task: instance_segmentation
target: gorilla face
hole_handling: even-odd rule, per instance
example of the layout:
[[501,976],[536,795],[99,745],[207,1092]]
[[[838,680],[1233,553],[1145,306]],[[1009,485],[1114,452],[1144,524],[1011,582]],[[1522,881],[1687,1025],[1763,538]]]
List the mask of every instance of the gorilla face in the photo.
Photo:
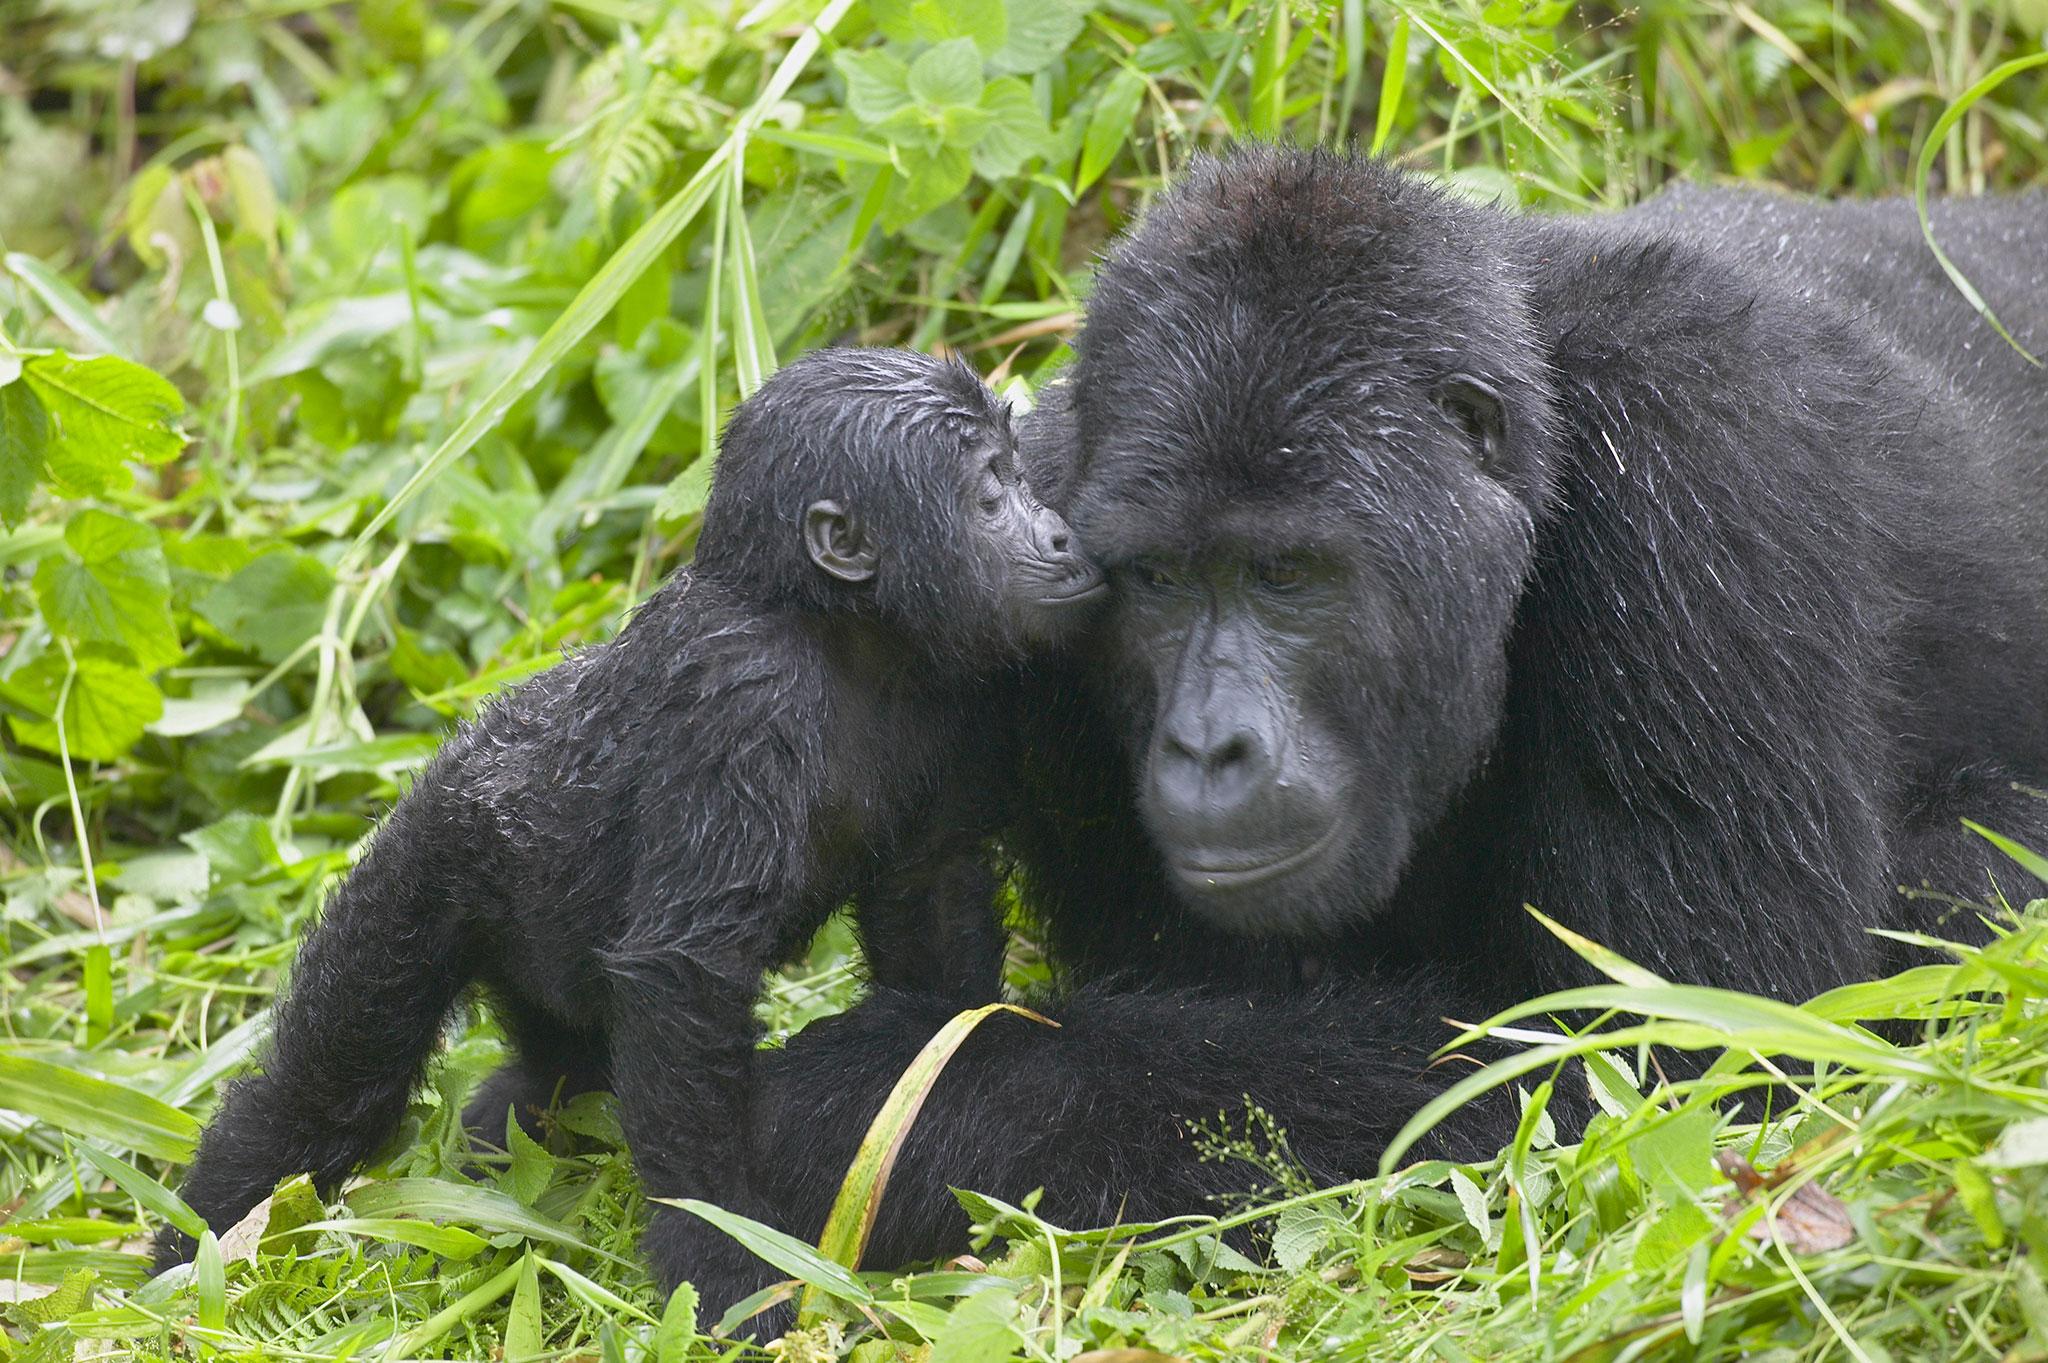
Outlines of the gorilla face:
[[[1220,926],[1255,933],[1321,933],[1368,914],[1394,891],[1414,842],[1483,759],[1499,723],[1513,610],[1530,571],[1547,461],[1548,405],[1533,344],[1518,326],[1512,291],[1486,297],[1493,275],[1434,236],[1413,242],[1381,226],[1367,251],[1351,236],[1304,241],[1303,221],[1343,230],[1349,204],[1317,203],[1313,177],[1269,186],[1251,202],[1209,203],[1211,177],[1200,166],[1103,267],[1073,384],[1079,456],[1069,519],[1114,582],[1102,684],[1130,742],[1141,812],[1183,900]],[[1460,314],[1461,290],[1499,317],[1488,329]],[[1425,270],[1439,287],[1414,287]]]

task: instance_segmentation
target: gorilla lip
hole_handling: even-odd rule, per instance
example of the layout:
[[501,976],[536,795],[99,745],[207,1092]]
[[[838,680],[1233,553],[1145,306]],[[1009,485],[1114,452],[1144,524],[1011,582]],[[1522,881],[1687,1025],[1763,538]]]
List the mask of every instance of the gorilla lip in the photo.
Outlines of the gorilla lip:
[[1340,823],[1334,821],[1309,844],[1270,860],[1252,865],[1222,866],[1205,866],[1193,861],[1175,859],[1170,861],[1171,868],[1182,883],[1195,890],[1238,889],[1280,877],[1319,858],[1336,840]]
[[1099,572],[1090,574],[1080,579],[1082,585],[1068,592],[1043,596],[1039,598],[1041,604],[1049,606],[1063,606],[1095,599],[1107,591],[1107,579]]

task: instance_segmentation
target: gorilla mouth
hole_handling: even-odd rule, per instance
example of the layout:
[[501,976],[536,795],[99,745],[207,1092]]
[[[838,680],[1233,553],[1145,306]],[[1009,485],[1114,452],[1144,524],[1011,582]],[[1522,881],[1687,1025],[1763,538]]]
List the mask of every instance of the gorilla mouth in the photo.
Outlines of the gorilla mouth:
[[1099,572],[1090,572],[1076,577],[1077,586],[1071,586],[1065,591],[1047,594],[1038,598],[1040,604],[1049,607],[1061,607],[1095,599],[1105,594],[1108,588],[1107,579]]
[[1281,878],[1321,858],[1337,840],[1341,821],[1333,820],[1313,841],[1295,849],[1256,863],[1208,864],[1196,859],[1169,859],[1169,864],[1176,878],[1187,888],[1201,892],[1237,890]]

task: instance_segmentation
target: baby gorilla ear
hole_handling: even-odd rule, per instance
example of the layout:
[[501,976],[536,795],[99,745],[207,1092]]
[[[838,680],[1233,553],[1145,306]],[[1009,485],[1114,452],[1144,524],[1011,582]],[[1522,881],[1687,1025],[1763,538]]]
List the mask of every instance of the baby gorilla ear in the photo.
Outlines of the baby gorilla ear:
[[833,500],[821,500],[811,504],[805,511],[803,530],[806,549],[812,562],[828,575],[850,583],[861,583],[873,579],[878,569],[878,551],[870,540],[859,516]]

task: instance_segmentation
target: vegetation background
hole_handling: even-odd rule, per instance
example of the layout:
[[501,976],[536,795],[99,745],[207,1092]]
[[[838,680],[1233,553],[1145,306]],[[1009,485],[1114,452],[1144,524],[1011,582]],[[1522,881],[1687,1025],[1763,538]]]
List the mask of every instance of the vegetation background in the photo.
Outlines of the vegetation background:
[[[1565,212],[1628,203],[1674,176],[1768,181],[1826,194],[1979,193],[2048,182],[2048,0],[1648,0],[1624,7],[1553,0],[760,0],[0,0],[0,1017],[0,1360],[132,1357],[677,1359],[763,1355],[649,1286],[631,1248],[643,1210],[607,1099],[584,1099],[470,1179],[452,1114],[501,1047],[486,1016],[461,1029],[386,1162],[332,1207],[297,1183],[188,1271],[145,1284],[144,1234],[190,1215],[169,1191],[222,1078],[252,1057],[295,936],[374,819],[455,720],[573,644],[600,639],[691,547],[723,414],[783,357],[832,340],[958,350],[1021,395],[1063,363],[1096,252],[1197,149],[1248,136],[1380,149],[1478,196]],[[802,1331],[767,1350],[784,1359],[1515,1358],[2048,1359],[2048,906],[2022,907],[2048,863],[2014,847],[2009,900],[1992,896],[1993,948],[1930,950],[1926,967],[1794,1008],[1665,982],[1581,943],[1615,984],[1576,1001],[1619,1011],[1601,1031],[1571,1039],[1526,1009],[1527,1053],[1463,1083],[1519,1083],[1527,1115],[1512,1146],[1486,1165],[1419,1164],[1334,1190],[1303,1185],[1263,1113],[1220,1113],[1205,1135],[1216,1157],[1248,1161],[1268,1194],[1163,1227],[1055,1228],[1022,1209],[963,1196],[984,1256],[906,1278],[852,1275],[825,1253],[735,1226],[813,1290]],[[858,994],[846,933],[830,928],[763,1006],[777,1038]],[[1603,1111],[1583,1140],[1562,1143],[1542,1110],[1554,1084],[1590,1084]],[[1703,1082],[1662,1083],[1646,1042],[1726,1052]],[[1773,1083],[1771,1120],[1731,1126],[1715,1099]],[[1020,987],[1043,981],[1025,923],[1011,966]],[[1223,1245],[1220,1224],[1255,1227],[1251,1256]]]

